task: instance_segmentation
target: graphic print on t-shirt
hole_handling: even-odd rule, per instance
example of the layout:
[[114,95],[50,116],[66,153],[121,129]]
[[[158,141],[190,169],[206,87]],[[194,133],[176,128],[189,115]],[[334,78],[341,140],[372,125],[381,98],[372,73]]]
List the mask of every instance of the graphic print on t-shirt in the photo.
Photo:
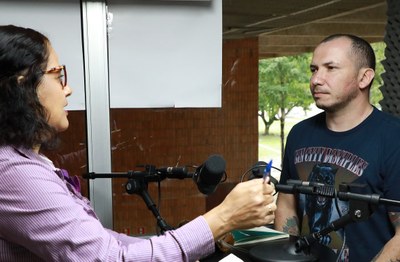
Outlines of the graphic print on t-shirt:
[[[350,183],[362,175],[363,172],[369,164],[361,158],[349,152],[342,150],[323,147],[308,147],[299,149],[295,153],[295,164],[299,177],[302,181],[306,181],[322,183],[326,185],[335,186],[337,191],[341,183]],[[300,194],[299,202],[301,211],[303,215],[301,232],[303,236],[311,233],[318,232],[327,227],[335,220],[348,213],[348,202],[337,200],[333,198],[306,194]],[[329,246],[334,250],[340,250],[343,243],[343,230],[339,230],[319,239],[321,243]]]

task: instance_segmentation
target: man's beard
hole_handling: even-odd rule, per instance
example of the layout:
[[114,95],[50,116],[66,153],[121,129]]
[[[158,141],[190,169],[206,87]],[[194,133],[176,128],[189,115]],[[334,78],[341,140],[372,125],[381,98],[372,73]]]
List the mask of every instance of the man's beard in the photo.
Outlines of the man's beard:
[[338,111],[346,107],[356,98],[357,94],[357,90],[355,90],[342,100],[337,100],[333,103],[328,105],[322,104],[318,104],[317,100],[315,103],[318,108],[323,110],[328,113],[333,113]]

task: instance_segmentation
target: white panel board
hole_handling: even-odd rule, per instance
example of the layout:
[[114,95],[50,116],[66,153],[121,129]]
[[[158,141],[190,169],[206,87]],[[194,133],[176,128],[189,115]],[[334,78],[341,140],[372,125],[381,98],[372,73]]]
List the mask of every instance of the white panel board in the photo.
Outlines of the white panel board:
[[108,0],[108,9],[113,17],[109,38],[110,86],[110,108],[143,108],[166,107],[221,107],[222,57],[222,1],[177,1],[128,1]]

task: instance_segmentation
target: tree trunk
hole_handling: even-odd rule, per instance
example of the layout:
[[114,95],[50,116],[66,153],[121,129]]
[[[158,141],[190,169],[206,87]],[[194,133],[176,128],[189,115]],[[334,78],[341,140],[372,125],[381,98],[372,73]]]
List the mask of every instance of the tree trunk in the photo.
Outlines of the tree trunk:
[[259,115],[261,118],[264,124],[264,126],[265,126],[263,135],[269,135],[269,131],[272,124],[275,120],[276,119],[270,119],[267,121],[265,117],[265,113],[263,110]]
[[268,134],[269,136],[270,125],[265,124],[264,133],[263,135],[267,136]]

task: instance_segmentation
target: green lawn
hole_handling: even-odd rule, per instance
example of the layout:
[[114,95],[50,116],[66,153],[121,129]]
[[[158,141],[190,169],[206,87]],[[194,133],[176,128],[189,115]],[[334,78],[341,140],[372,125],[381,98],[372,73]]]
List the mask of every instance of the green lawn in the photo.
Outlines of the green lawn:
[[[271,127],[269,135],[263,135],[264,131],[264,125],[261,119],[259,119],[259,160],[267,162],[272,159],[274,166],[280,168],[281,158],[281,149],[280,126],[280,121],[275,121]],[[294,124],[298,122],[303,119],[295,118],[287,118],[285,122],[285,143],[286,141],[286,136]]]
[[[277,168],[281,168],[281,149],[280,126],[280,122],[276,120],[273,124],[270,129],[270,134],[266,136],[263,135],[264,131],[264,126],[263,121],[259,117],[259,161],[269,162],[272,158],[273,162],[273,166]],[[289,132],[294,125],[300,121],[318,113],[322,111],[313,106],[310,106],[310,110],[305,113],[301,110],[296,109],[292,110],[291,114],[286,118],[285,123],[285,136],[284,143],[286,143],[286,137]],[[278,178],[280,174],[279,171],[273,170],[272,175],[277,178]]]

